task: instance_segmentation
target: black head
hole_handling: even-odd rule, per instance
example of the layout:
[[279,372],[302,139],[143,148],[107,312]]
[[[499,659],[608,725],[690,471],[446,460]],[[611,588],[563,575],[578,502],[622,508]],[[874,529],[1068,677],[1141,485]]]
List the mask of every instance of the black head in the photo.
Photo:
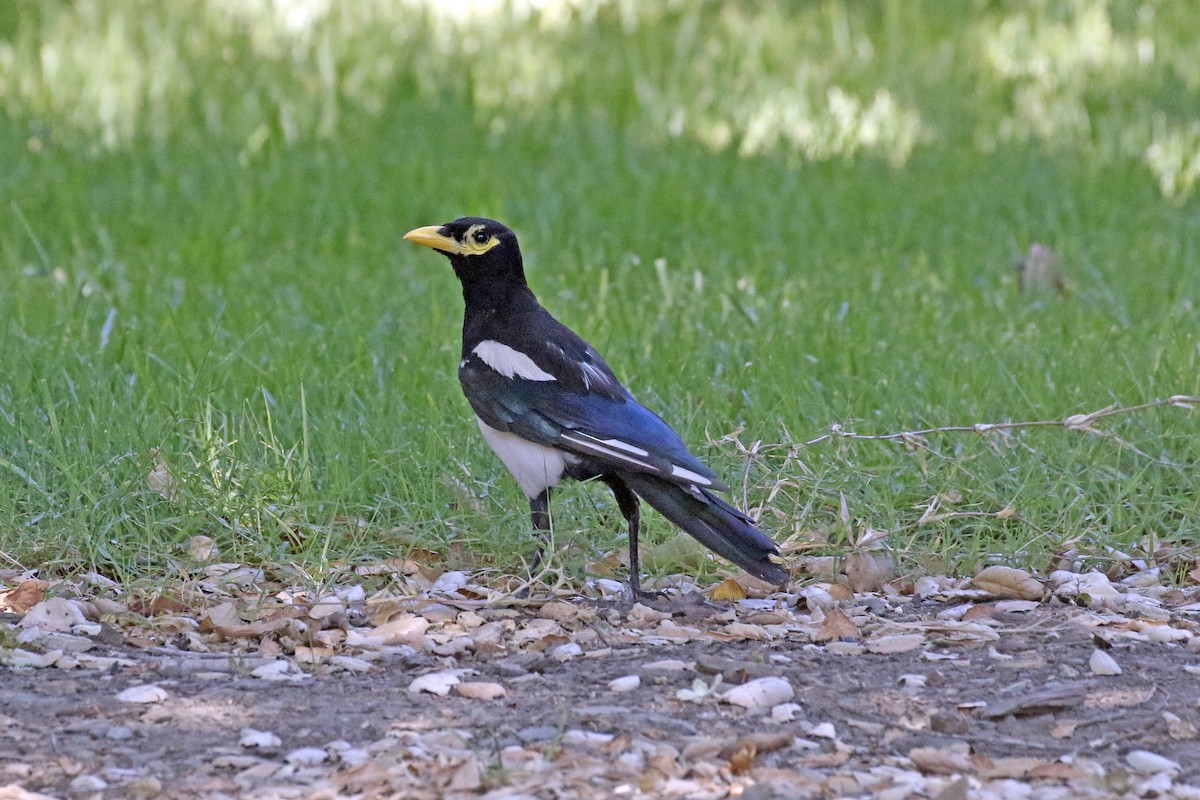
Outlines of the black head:
[[505,261],[520,265],[520,251],[515,234],[508,228],[495,220],[479,217],[463,217],[440,226],[428,226],[415,229],[405,234],[403,238],[416,244],[437,250],[448,256],[458,272],[470,273],[481,267],[492,266]]
[[519,246],[515,234],[508,228],[495,220],[479,217],[463,217],[443,225],[417,228],[405,234],[403,238],[418,245],[432,248],[446,255],[462,285],[468,314],[489,310],[507,309],[511,310],[536,306],[536,300],[526,283]]

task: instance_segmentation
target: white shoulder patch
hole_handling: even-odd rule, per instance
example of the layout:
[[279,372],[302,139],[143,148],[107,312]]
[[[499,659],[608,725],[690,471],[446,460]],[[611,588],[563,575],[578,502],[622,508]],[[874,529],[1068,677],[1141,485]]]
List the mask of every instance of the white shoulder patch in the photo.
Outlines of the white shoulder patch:
[[472,351],[477,356],[488,366],[504,377],[538,381],[555,381],[555,377],[541,369],[529,356],[505,344],[492,340],[484,340],[475,346]]

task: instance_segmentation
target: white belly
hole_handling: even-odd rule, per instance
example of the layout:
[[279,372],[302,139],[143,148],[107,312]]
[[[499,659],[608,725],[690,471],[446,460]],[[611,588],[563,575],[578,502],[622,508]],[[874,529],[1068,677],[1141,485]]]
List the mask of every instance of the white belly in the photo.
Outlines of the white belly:
[[488,444],[512,474],[523,491],[529,498],[534,498],[547,488],[557,484],[565,468],[568,456],[559,450],[530,442],[513,434],[496,430],[477,418],[480,429]]

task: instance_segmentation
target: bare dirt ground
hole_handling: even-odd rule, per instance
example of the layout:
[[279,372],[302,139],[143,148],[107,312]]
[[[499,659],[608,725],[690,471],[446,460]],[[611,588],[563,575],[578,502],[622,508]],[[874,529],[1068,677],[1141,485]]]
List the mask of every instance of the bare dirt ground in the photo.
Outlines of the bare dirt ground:
[[318,798],[448,797],[977,798],[1200,797],[1200,654],[1195,597],[1175,590],[1163,603],[1127,593],[1106,608],[1085,607],[1092,597],[997,600],[961,592],[925,599],[860,595],[830,604],[822,591],[795,596],[724,602],[688,598],[643,605],[555,601],[512,607],[429,599],[375,608],[373,627],[350,611],[307,619],[308,645],[288,645],[300,616],[204,613],[195,631],[153,638],[110,623],[35,637],[19,613],[0,616],[0,750],[0,798]]

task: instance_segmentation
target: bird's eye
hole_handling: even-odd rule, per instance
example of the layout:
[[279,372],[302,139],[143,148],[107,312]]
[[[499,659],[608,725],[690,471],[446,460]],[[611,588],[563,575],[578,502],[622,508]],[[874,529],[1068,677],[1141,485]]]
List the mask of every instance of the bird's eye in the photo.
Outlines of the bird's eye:
[[482,231],[477,231],[473,236],[474,241],[479,244],[483,244],[486,243],[489,237],[486,233]]

